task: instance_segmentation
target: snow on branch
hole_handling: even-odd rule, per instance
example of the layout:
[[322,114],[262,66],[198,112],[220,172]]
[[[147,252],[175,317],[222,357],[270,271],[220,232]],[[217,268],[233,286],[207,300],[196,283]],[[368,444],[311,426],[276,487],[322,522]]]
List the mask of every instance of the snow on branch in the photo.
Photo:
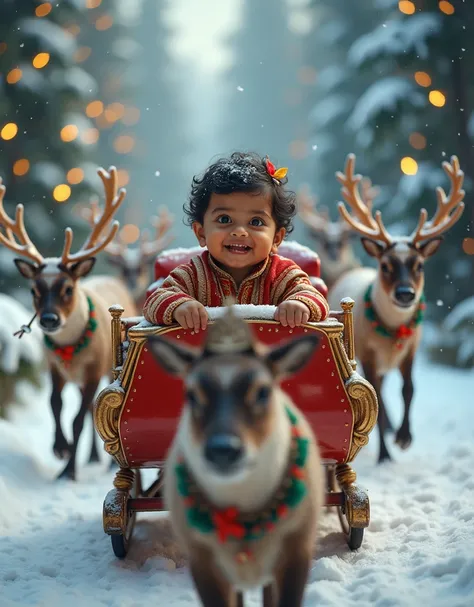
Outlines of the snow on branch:
[[354,42],[348,53],[348,60],[349,64],[360,67],[371,61],[386,58],[396,58],[400,56],[406,57],[409,53],[413,53],[421,59],[428,59],[428,39],[438,34],[442,26],[441,16],[431,13],[419,13],[407,19],[399,18],[380,25],[373,31],[361,37]]
[[417,107],[422,107],[426,104],[426,100],[423,94],[418,91],[414,83],[404,77],[398,76],[391,76],[378,81],[371,85],[359,99],[348,121],[348,125],[352,130],[357,131],[369,125],[372,121],[377,119],[378,115],[383,111],[389,111],[394,112],[405,104],[406,105]]
[[348,96],[338,95],[330,95],[315,105],[311,111],[309,118],[313,126],[321,128],[339,119],[349,111],[352,105],[351,100]]

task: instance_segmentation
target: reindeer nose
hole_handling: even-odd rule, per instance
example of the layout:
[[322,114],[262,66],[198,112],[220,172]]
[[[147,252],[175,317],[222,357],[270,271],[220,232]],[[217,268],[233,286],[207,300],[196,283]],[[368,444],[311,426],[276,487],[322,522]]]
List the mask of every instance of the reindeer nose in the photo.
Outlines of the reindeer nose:
[[204,454],[206,459],[222,472],[227,471],[232,465],[236,463],[243,453],[243,447],[241,439],[237,435],[231,434],[217,434],[210,437],[207,441]]
[[43,313],[40,318],[40,324],[43,328],[48,329],[53,329],[58,328],[60,323],[60,319],[58,315],[54,313]]
[[396,300],[403,304],[408,304],[412,302],[415,298],[415,290],[410,286],[398,286],[395,290],[395,296]]

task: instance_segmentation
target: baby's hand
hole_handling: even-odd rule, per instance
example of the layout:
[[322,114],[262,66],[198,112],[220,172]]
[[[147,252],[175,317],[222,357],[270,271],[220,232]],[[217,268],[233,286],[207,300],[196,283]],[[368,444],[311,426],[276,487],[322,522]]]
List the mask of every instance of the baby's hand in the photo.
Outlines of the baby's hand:
[[190,329],[198,332],[201,327],[204,331],[207,325],[208,317],[207,311],[203,305],[197,301],[187,301],[178,306],[173,313],[173,319],[185,329]]
[[280,322],[284,326],[289,326],[293,328],[296,326],[300,326],[308,322],[310,317],[310,310],[303,302],[296,300],[288,300],[279,304],[275,313],[274,319]]

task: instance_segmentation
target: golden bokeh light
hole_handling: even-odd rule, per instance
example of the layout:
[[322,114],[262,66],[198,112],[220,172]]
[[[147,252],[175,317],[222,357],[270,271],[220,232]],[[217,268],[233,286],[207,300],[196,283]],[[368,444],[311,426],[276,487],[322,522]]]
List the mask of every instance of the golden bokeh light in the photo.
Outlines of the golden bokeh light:
[[18,132],[18,127],[15,123],[9,122],[11,123],[6,123],[3,127],[0,132],[0,137],[5,140],[10,140],[14,138],[17,134]]
[[0,55],[4,53],[7,49],[7,44],[4,42],[0,42]]
[[14,163],[13,168],[13,173],[17,176],[22,176],[28,173],[30,167],[30,163],[27,159],[23,158],[19,159]]
[[401,161],[400,165],[402,172],[406,175],[414,175],[417,173],[418,169],[418,165],[416,161],[412,158],[410,157],[405,157],[401,159]]
[[69,185],[65,184],[60,184],[55,187],[53,191],[53,195],[54,199],[58,202],[64,202],[69,199],[69,198],[71,194],[71,189]]
[[76,37],[79,35],[81,30],[79,25],[77,24],[70,24],[64,28],[64,31],[73,36]]
[[104,110],[104,106],[103,102],[99,100],[96,100],[89,103],[86,108],[86,115],[91,118],[95,118],[102,114]]
[[76,139],[78,135],[78,128],[76,125],[72,124],[68,124],[61,129],[60,134],[61,139],[66,142],[70,142]]
[[38,54],[33,58],[32,62],[33,66],[37,69],[41,69],[47,65],[49,63],[50,59],[50,54],[46,52],[42,52]]
[[113,122],[108,120],[107,117],[107,112],[105,111],[95,119],[96,121],[97,126],[101,129],[107,129],[112,127],[113,123]]
[[76,167],[71,169],[67,172],[67,173],[66,177],[69,184],[74,185],[78,184],[82,182],[84,178],[84,171],[80,168]]
[[46,16],[50,13],[52,9],[52,5],[48,2],[45,2],[36,7],[35,11],[35,15],[38,17],[42,17]]
[[7,75],[6,79],[9,84],[14,84],[18,82],[21,79],[22,75],[22,70],[19,68],[13,68]]
[[89,145],[97,143],[97,142],[99,138],[99,132],[97,128],[92,127],[88,129],[87,129],[81,134],[81,138],[82,142]]
[[432,80],[430,76],[425,72],[421,71],[417,71],[414,75],[415,81],[421,86],[425,87],[429,87],[431,84]]
[[119,169],[117,172],[117,178],[118,186],[120,187],[124,187],[129,183],[130,179],[129,173],[124,169]]
[[446,102],[446,98],[444,94],[440,91],[438,90],[432,90],[429,94],[429,99],[430,103],[436,107],[442,107],[444,106]]
[[439,1],[439,9],[444,13],[447,15],[451,15],[455,13],[455,9],[452,3],[444,0]]
[[100,6],[102,0],[86,0],[86,8],[90,9],[94,9]]
[[137,107],[130,106],[125,109],[124,115],[122,118],[122,122],[127,126],[133,126],[139,121],[140,117],[140,111]]
[[416,10],[415,4],[411,1],[407,0],[400,0],[398,4],[398,7],[401,12],[405,14],[410,15],[414,14]]
[[474,238],[466,237],[468,238],[464,238],[462,245],[463,251],[468,255],[474,255]]
[[415,149],[420,150],[424,149],[426,146],[427,140],[426,142],[426,137],[420,133],[416,132],[413,132],[409,137],[409,142],[411,146]]
[[315,85],[317,78],[317,72],[314,67],[310,66],[303,66],[298,69],[297,78],[300,83],[306,85]]
[[120,239],[123,243],[127,245],[135,243],[138,239],[140,235],[140,230],[137,225],[131,224],[125,224],[120,231]]
[[112,27],[113,23],[113,18],[112,16],[108,14],[104,14],[97,19],[95,23],[95,26],[98,31],[104,31]]
[[289,152],[291,157],[297,160],[301,160],[307,157],[308,153],[308,145],[306,141],[302,140],[295,140],[290,143],[289,148]]
[[81,63],[88,59],[91,53],[91,48],[86,46],[82,46],[75,51],[74,55],[74,59],[77,63]]
[[114,140],[113,147],[117,153],[126,154],[132,151],[135,146],[135,140],[132,136],[128,135],[120,135]]

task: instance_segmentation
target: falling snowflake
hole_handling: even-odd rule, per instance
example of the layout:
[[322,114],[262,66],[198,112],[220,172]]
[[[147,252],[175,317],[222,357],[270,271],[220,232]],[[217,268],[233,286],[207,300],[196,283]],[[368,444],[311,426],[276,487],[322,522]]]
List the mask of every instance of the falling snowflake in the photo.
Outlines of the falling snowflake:
[[436,302],[436,304],[439,308],[440,307],[444,305],[444,302],[441,300],[439,298]]
[[240,86],[237,86],[237,90],[241,92],[244,91],[244,88]]
[[318,147],[315,143],[315,145],[312,145],[312,149],[315,150],[317,150],[317,146]]
[[159,177],[161,173],[160,172],[158,169],[156,172],[155,170],[155,176],[158,177]]

